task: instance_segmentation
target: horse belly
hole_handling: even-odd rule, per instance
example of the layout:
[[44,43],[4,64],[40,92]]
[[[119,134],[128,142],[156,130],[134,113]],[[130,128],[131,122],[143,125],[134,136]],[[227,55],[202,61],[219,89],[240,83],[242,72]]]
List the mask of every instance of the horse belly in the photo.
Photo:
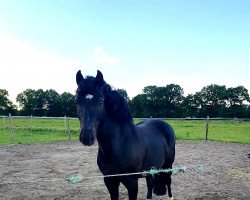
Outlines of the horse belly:
[[133,145],[129,148],[122,148],[122,147],[118,150],[114,152],[111,153],[111,152],[107,155],[100,151],[98,152],[97,163],[100,170],[104,175],[116,174],[131,173],[137,172],[141,171],[142,167],[143,157],[143,151],[139,148],[134,148],[140,146]]
[[149,170],[153,168],[162,168],[165,162],[166,158],[165,148],[164,147],[152,144],[150,144],[147,149],[145,153],[145,156],[143,162],[143,170]]
[[142,144],[140,145],[144,146],[144,155],[142,163],[142,170],[149,170],[153,168],[162,168],[166,160],[166,145],[167,147],[166,141],[162,135],[161,134],[157,134],[157,131],[143,131],[141,135],[142,140],[141,141]]
[[174,158],[174,138],[174,134],[170,128],[169,125],[162,121],[161,120],[149,119],[137,125],[137,131],[141,139],[141,142],[144,147],[145,145],[145,155],[143,161],[143,170],[148,170],[152,168],[165,168],[167,164],[168,165],[171,166],[173,162]]

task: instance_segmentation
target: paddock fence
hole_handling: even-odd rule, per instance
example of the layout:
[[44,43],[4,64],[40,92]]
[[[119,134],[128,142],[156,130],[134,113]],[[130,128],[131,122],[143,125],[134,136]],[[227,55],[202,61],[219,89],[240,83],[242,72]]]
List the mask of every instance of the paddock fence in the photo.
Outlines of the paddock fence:
[[[79,127],[80,127],[78,118],[66,117],[68,116],[60,117],[52,117],[22,116],[12,116],[10,113],[9,116],[0,116],[1,120],[0,121],[0,144],[8,144],[49,142],[56,141],[77,140],[79,136]],[[169,123],[174,129],[176,134],[176,138],[182,140],[190,139],[191,140],[212,140],[228,142],[250,143],[250,118],[208,118],[160,118]],[[135,118],[133,122],[137,123],[146,119],[144,118]]]

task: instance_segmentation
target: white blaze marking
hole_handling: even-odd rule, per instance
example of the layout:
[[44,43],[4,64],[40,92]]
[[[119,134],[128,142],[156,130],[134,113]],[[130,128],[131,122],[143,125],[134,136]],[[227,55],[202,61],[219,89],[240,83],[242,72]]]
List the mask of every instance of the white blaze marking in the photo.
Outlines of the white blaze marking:
[[86,99],[92,99],[93,97],[93,95],[89,94],[87,94],[85,98]]

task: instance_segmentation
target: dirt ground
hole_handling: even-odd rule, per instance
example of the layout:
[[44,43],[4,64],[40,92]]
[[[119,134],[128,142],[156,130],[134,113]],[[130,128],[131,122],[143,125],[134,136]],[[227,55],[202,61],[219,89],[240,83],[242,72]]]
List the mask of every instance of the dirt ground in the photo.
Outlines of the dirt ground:
[[[59,142],[57,143],[20,145],[0,145],[0,199],[49,199],[98,200],[109,199],[109,195],[101,177],[97,177],[100,173],[96,163],[97,146],[90,147],[86,147],[77,142]],[[250,145],[233,144],[216,142],[178,141],[176,147],[176,158],[174,166],[184,166],[188,167],[185,173],[172,175],[172,190],[175,200],[184,200],[193,199],[197,200],[228,199],[250,199],[250,158],[247,157],[250,152]],[[139,188],[138,199],[146,199],[146,190],[145,179],[140,179],[139,184]],[[82,182],[73,184],[65,181],[65,178],[82,174],[85,178]],[[127,193],[124,187],[120,186],[120,199],[127,199]],[[165,197],[158,197],[154,196],[153,199],[168,199]],[[200,164],[201,168],[197,168]]]

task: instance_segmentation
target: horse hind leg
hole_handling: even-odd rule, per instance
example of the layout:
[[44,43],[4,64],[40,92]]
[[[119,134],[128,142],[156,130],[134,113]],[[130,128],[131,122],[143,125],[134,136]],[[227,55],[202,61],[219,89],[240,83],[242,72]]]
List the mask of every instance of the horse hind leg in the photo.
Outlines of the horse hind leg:
[[[167,187],[168,193],[169,198],[167,199],[172,200],[174,199],[172,194],[171,185],[172,181],[171,178],[172,172],[168,172],[170,173],[165,173],[164,176],[165,183]],[[163,166],[164,169],[172,169],[172,163],[174,162],[172,162],[168,160],[168,161],[165,162]]]
[[171,174],[173,173],[167,173],[166,176],[166,183],[168,191],[169,200],[173,200],[173,197],[171,189],[171,184],[172,180],[171,179]]
[[146,177],[147,187],[147,200],[151,200],[152,198],[152,194],[154,184],[153,186],[154,183],[152,182],[154,181],[152,176],[150,175]]
[[156,194],[158,196],[162,196],[166,194],[166,189],[167,191],[166,187],[164,174],[156,174],[158,175],[154,175],[154,186],[153,190],[154,194]]

